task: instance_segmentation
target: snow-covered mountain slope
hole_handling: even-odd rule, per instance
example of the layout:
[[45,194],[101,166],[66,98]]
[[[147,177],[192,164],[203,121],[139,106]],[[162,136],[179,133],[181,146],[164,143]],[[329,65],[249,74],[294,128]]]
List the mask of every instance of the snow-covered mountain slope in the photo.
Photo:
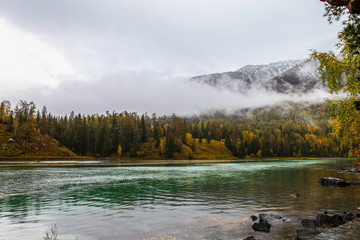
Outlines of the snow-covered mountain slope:
[[316,60],[306,59],[304,60],[294,60],[271,63],[267,65],[248,65],[236,71],[197,76],[191,78],[190,80],[193,81],[209,85],[217,88],[224,89],[224,88],[235,92],[246,93],[249,89],[256,88],[262,88],[272,92],[283,93],[306,93],[317,89],[324,88],[318,68],[319,64]]
[[231,72],[217,73],[211,74],[192,77],[191,81],[208,84],[217,88],[225,88],[234,91],[245,92],[249,89],[256,86],[265,84],[266,82],[288,70],[305,62],[307,60],[291,60],[287,61],[284,61],[272,63],[265,65],[248,65],[241,68],[235,71]]
[[305,93],[313,91],[319,89],[326,87],[322,84],[320,72],[318,71],[319,63],[315,60],[310,59],[284,72],[268,81],[264,85],[264,87],[269,90],[275,91],[281,93]]

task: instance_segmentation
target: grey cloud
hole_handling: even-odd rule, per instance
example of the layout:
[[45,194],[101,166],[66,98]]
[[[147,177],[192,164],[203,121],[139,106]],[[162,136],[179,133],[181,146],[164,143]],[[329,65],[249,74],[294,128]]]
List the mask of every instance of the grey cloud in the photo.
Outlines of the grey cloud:
[[[89,82],[71,81],[62,82],[57,88],[51,89],[42,89],[36,88],[16,94],[20,99],[33,100],[40,107],[44,105],[47,106],[48,110],[58,115],[63,115],[72,111],[84,114],[103,113],[107,110],[120,112],[125,111],[144,113],[170,114],[175,113],[178,115],[188,115],[217,110],[225,110],[230,112],[241,108],[261,106],[276,102],[289,100],[308,101],[322,101],[326,94],[312,93],[301,97],[297,95],[290,96],[286,95],[271,94],[262,89],[252,89],[245,95],[224,90],[218,90],[208,86],[188,81],[187,79],[180,79],[167,74],[145,71],[143,72],[125,72]],[[14,104],[16,99],[10,99]]]
[[38,34],[64,51],[70,62],[84,73],[104,75],[120,70],[137,69],[151,69],[157,71],[169,71],[180,74],[197,74],[232,70],[246,64],[256,64],[296,58],[304,58],[308,53],[308,49],[313,48],[313,39],[331,35],[335,36],[338,28],[327,24],[326,20],[322,18],[323,9],[322,4],[312,0],[241,1],[235,0],[220,1],[208,0],[189,1],[127,0],[120,1],[70,0],[36,0],[32,1],[22,0],[0,1],[0,16],[21,27]]

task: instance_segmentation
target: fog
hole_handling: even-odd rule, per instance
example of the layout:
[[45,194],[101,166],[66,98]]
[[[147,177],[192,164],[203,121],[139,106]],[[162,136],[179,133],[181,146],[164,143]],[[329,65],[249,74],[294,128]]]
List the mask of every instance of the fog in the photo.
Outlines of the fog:
[[[45,105],[49,111],[57,115],[63,115],[72,111],[83,114],[104,113],[107,111],[114,111],[119,112],[126,111],[131,112],[164,114],[168,115],[174,113],[177,115],[185,116],[221,110],[230,113],[241,108],[255,107],[275,104],[282,101],[300,101],[323,102],[325,97],[331,97],[325,90],[319,90],[303,95],[294,95],[280,94],[273,92],[269,92],[262,88],[257,87],[249,90],[244,94],[224,89],[217,89],[213,87],[199,83],[192,82],[186,77],[177,77],[169,74],[146,71],[138,72],[130,71],[107,76],[100,79],[85,82],[79,81],[64,81],[54,88],[33,88],[16,94],[21,99],[35,102],[38,108],[40,108]],[[20,99],[8,97],[13,105]]]

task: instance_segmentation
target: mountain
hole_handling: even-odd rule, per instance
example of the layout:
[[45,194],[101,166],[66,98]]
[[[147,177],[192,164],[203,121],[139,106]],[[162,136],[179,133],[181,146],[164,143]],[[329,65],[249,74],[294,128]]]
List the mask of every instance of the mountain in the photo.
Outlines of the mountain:
[[192,77],[190,80],[196,82],[206,84],[218,88],[226,89],[237,92],[245,93],[252,88],[262,88],[279,93],[305,93],[323,87],[320,74],[318,70],[319,63],[315,60],[307,59],[303,60],[291,60],[272,63],[265,65],[247,65],[235,71],[231,72],[217,73]]
[[266,89],[274,91],[281,93],[307,93],[317,89],[324,88],[324,86],[321,80],[321,75],[318,70],[319,62],[315,60],[310,59],[282,73],[268,81],[263,85]]

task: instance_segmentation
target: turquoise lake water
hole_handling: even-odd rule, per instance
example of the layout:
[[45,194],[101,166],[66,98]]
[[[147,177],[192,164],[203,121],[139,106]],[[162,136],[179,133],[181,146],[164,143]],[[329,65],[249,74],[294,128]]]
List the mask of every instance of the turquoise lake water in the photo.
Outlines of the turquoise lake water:
[[[78,238],[78,240],[107,239],[127,239],[241,239],[251,236],[261,239],[295,239],[297,229],[303,229],[300,223],[301,218],[314,218],[319,209],[327,209],[330,214],[340,213],[344,211],[357,213],[360,206],[360,186],[351,186],[343,188],[323,187],[318,182],[320,177],[348,177],[338,173],[338,169],[352,165],[352,161],[344,159],[319,159],[313,160],[260,161],[254,162],[211,164],[154,166],[100,167],[29,167],[25,168],[13,167],[0,167],[0,240],[15,239],[41,240],[54,224],[58,226],[59,239],[65,240]],[[259,233],[252,230],[250,216],[260,213],[271,213],[283,216],[287,221],[273,225],[270,233]],[[355,177],[350,177],[353,181],[360,181]],[[295,193],[300,194],[298,198],[293,197]]]

